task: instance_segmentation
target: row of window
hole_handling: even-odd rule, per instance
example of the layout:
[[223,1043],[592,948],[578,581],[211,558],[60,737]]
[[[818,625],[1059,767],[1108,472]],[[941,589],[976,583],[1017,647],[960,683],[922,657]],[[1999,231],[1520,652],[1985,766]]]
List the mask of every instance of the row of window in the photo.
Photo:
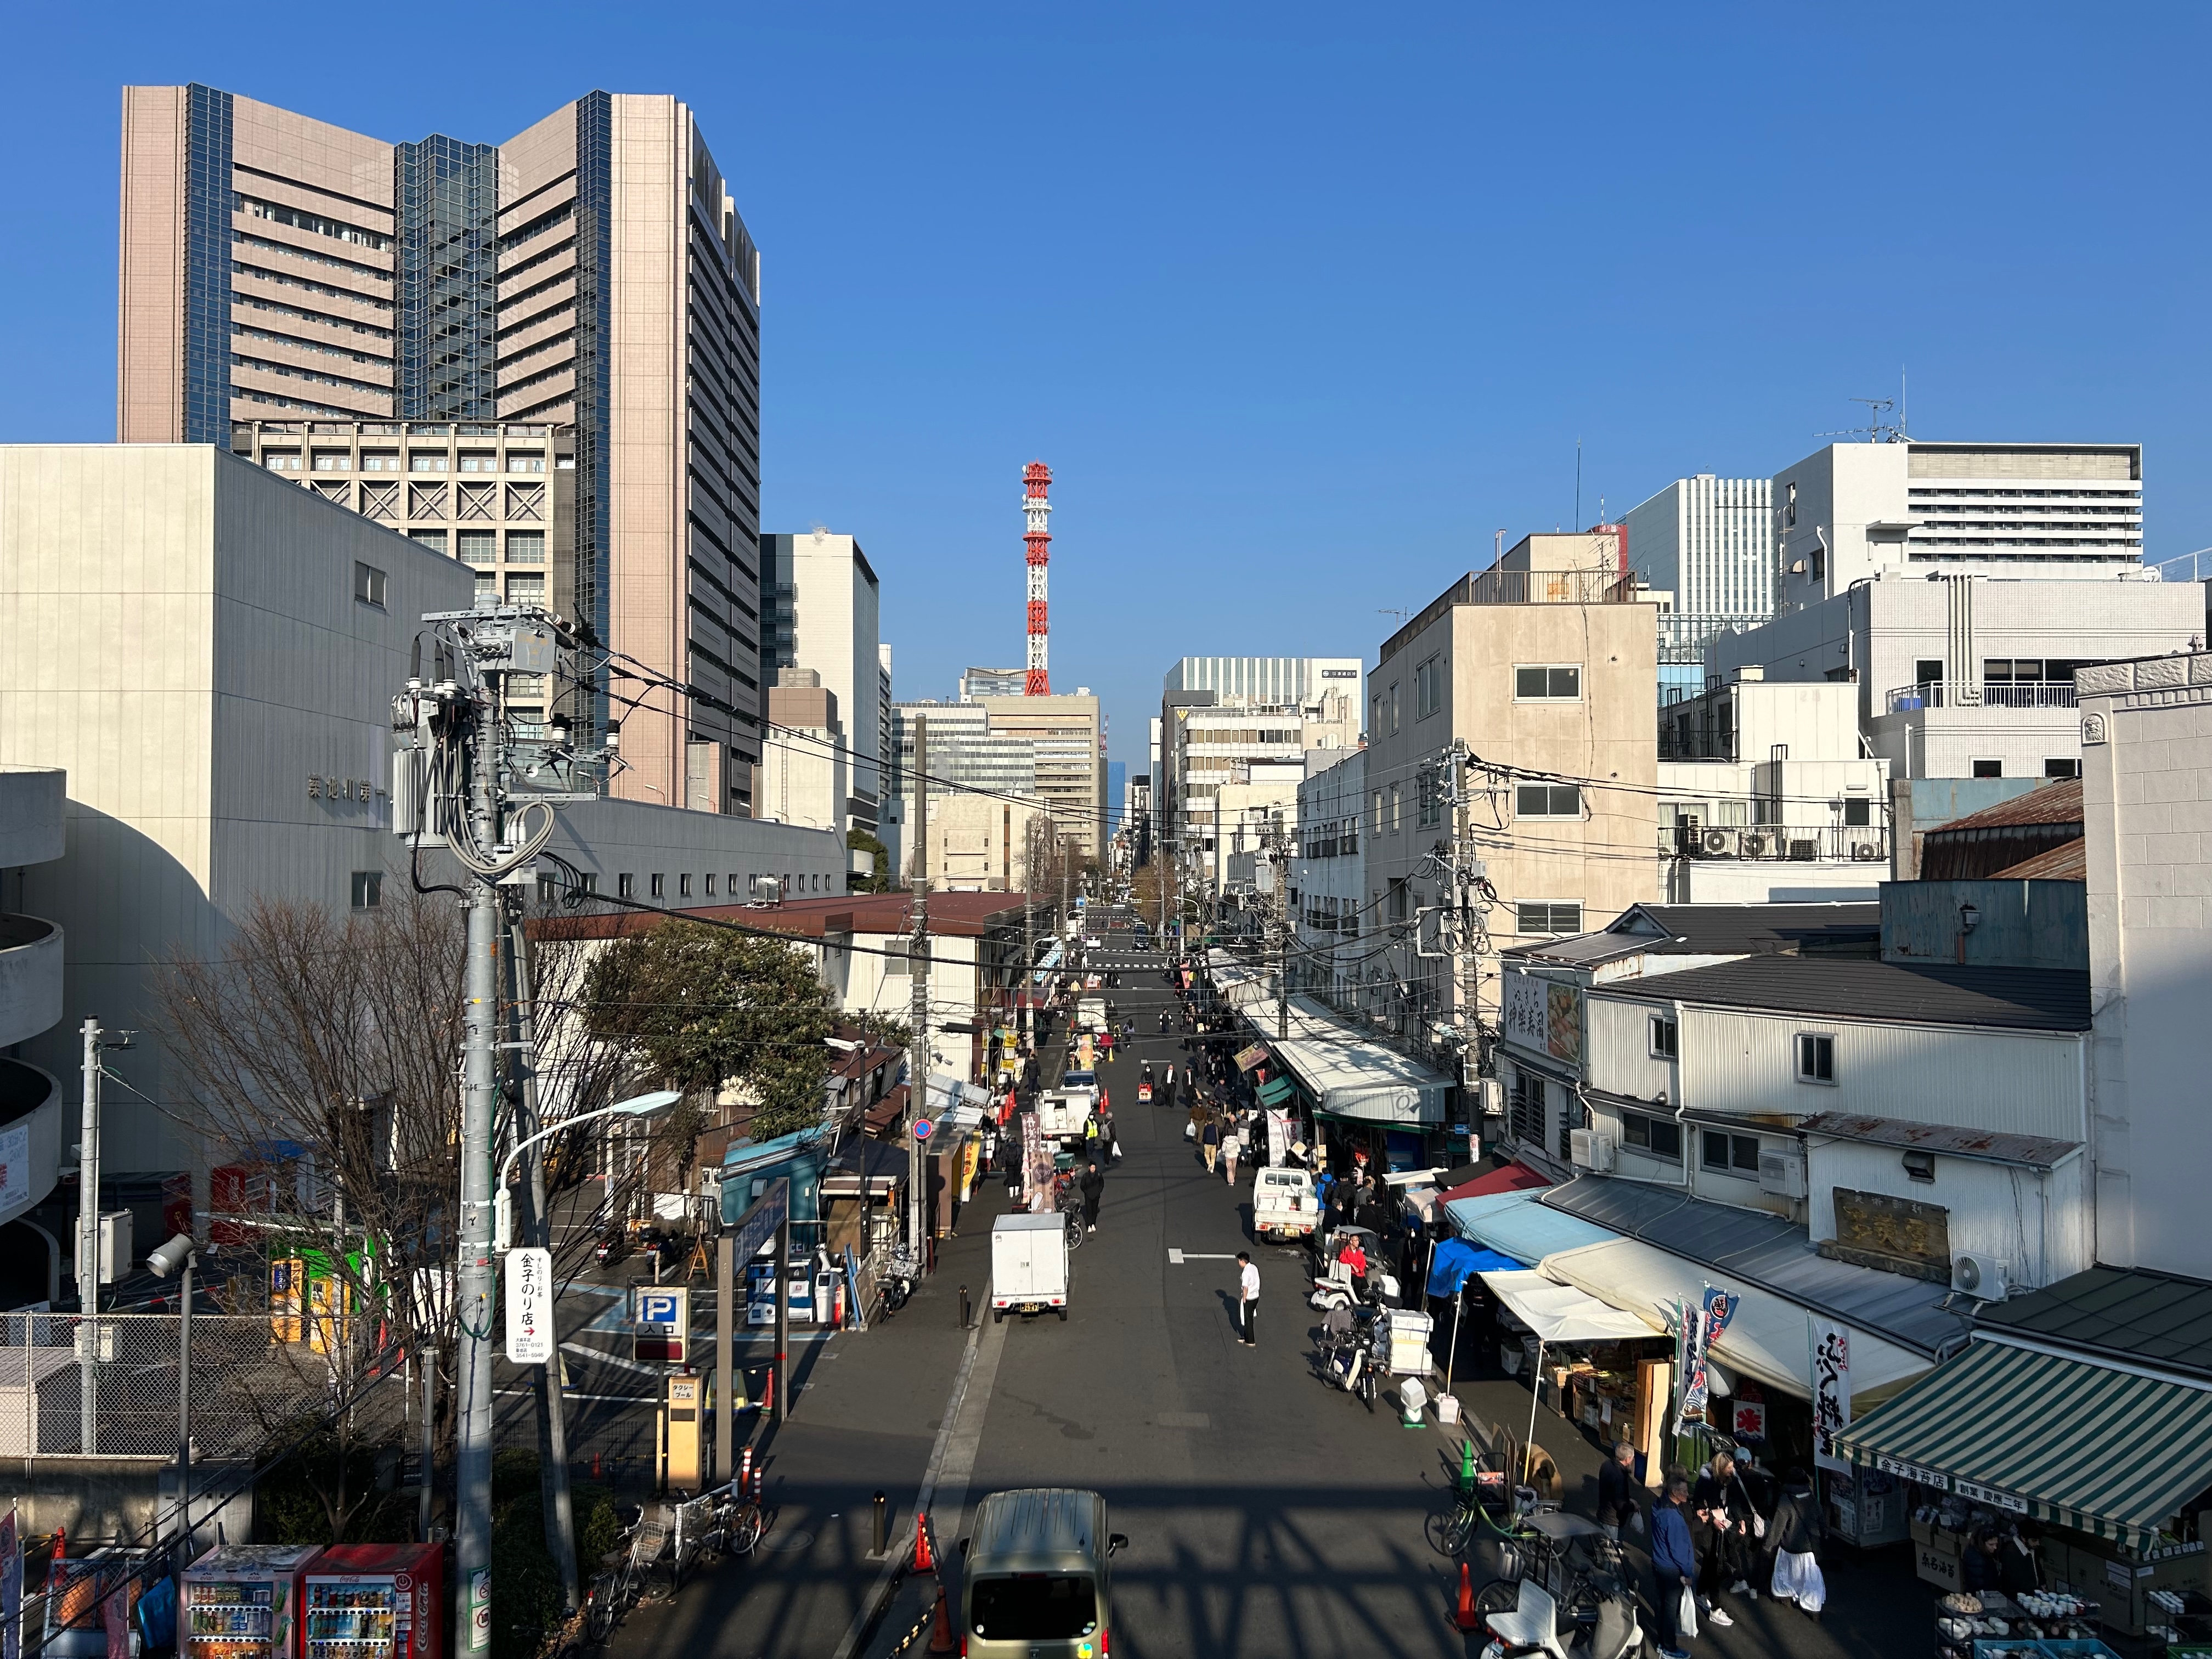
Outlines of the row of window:
[[[380,908],[383,871],[352,872],[350,892],[351,908],[357,911]],[[781,885],[784,894],[826,891],[830,877],[820,874],[781,876]],[[728,873],[723,892],[733,900],[749,896],[744,877],[736,872]],[[635,898],[635,876],[626,872],[617,875],[618,897]],[[667,876],[655,872],[647,877],[652,898],[666,897]],[[677,875],[678,897],[693,896],[694,877],[689,873]],[[709,872],[702,876],[704,896],[717,896],[718,875]],[[587,873],[582,878],[586,892],[597,891],[597,875]],[[902,960],[896,966],[887,962],[886,973],[905,974],[908,969]],[[541,888],[550,888],[550,882],[541,882]],[[903,945],[893,948],[903,951]]]
[[[1802,1082],[1832,1085],[1836,1082],[1834,1037],[1830,1033],[1797,1033],[1795,1042],[1796,1077]],[[1674,1060],[1679,1057],[1679,1022],[1673,1016],[1654,1014],[1648,1018],[1648,1052],[1655,1058]]]
[[[473,565],[490,565],[501,562],[497,531],[465,529],[455,532],[454,556],[463,562]],[[506,532],[505,562],[512,564],[544,564],[546,558],[544,531],[509,531]],[[447,532],[442,529],[420,529],[409,531],[410,538],[443,555],[447,550]]]
[[[317,472],[398,472],[402,470],[398,451],[362,451],[356,459],[350,452],[316,450],[312,454],[312,470]],[[509,473],[543,474],[547,467],[543,453],[509,452],[503,464],[498,453],[464,452],[458,457],[458,471],[463,473]],[[440,474],[456,470],[447,451],[408,453],[406,471],[416,474]],[[295,449],[265,449],[262,463],[269,471],[304,471],[301,453]]]

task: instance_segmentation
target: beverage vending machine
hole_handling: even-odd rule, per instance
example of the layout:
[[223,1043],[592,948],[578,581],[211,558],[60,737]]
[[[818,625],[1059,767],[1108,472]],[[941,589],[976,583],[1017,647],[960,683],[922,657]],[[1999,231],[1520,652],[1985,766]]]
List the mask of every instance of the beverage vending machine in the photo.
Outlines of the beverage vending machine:
[[321,1553],[312,1546],[219,1546],[203,1553],[180,1577],[181,1603],[178,1622],[179,1659],[297,1659],[301,1577]]
[[303,1659],[443,1659],[441,1613],[445,1602],[443,1544],[339,1546],[324,1549],[305,1577]]

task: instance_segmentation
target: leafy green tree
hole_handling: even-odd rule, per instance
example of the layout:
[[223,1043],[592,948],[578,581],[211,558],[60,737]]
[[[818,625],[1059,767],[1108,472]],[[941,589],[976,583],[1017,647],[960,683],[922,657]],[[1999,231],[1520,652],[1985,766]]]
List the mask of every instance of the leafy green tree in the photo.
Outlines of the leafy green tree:
[[739,1085],[756,1104],[749,1131],[757,1141],[811,1127],[821,1120],[835,1018],[830,998],[806,948],[782,941],[672,919],[620,940],[594,960],[586,979],[582,1000],[585,1020],[593,1036],[623,1046],[649,1079],[710,1099],[726,1083]]
[[872,893],[882,893],[891,890],[894,878],[887,848],[878,837],[856,826],[848,830],[848,850],[871,854],[874,860],[872,873],[860,881],[854,890]]

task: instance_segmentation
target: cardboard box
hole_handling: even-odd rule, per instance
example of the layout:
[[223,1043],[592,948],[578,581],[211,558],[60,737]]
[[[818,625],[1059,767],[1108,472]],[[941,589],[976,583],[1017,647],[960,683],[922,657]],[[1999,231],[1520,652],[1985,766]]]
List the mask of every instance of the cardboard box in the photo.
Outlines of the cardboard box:
[[1910,1521],[1910,1529],[1912,1540],[1917,1544],[1926,1544],[1931,1542],[1936,1530],[1934,1522],[1922,1519],[1916,1516]]

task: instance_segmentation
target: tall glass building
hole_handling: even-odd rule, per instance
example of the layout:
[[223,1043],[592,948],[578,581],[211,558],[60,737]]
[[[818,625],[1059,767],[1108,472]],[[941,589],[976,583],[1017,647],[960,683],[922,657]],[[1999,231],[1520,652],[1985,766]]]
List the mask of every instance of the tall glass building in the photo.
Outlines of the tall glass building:
[[[709,811],[749,812],[763,677],[758,635],[759,258],[695,116],[675,97],[590,93],[497,145],[436,136],[395,144],[198,84],[126,88],[124,100],[118,438],[125,442],[212,443],[284,471],[339,504],[465,556],[505,592],[542,592],[616,649],[708,695],[698,701],[661,694],[619,709],[624,761],[616,794]],[[553,467],[549,477],[505,477],[513,459]],[[437,476],[454,466],[491,475],[467,481]],[[526,557],[509,570],[510,542]]]

